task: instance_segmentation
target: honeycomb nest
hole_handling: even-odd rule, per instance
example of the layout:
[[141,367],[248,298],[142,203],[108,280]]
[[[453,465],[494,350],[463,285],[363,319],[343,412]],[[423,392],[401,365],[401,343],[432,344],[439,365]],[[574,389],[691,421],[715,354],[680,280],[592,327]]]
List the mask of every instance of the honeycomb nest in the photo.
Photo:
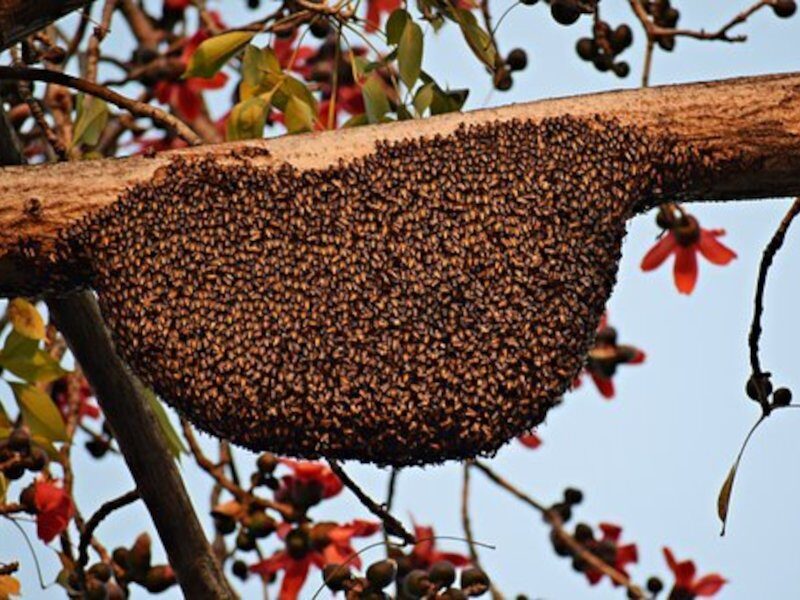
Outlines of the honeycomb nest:
[[88,274],[120,354],[149,386],[201,429],[246,447],[306,458],[325,457],[397,465],[433,463],[491,453],[512,438],[539,424],[579,371],[615,279],[626,222],[643,198],[694,176],[702,157],[668,139],[608,121],[564,117],[536,123],[513,121],[463,127],[448,136],[380,144],[366,157],[324,169],[298,171],[289,166],[255,168],[246,156],[223,163],[209,157],[174,160],[159,177],[129,189],[117,202],[66,231],[55,258]]

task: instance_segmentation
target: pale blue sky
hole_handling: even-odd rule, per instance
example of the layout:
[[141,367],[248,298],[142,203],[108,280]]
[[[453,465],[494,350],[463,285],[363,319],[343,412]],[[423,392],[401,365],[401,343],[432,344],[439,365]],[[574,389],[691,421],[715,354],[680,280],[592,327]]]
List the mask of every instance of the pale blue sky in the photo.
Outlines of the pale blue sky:
[[[617,286],[608,308],[623,341],[641,346],[649,355],[645,365],[620,369],[617,399],[607,403],[588,385],[570,395],[539,431],[546,444],[532,452],[512,442],[492,463],[499,472],[545,502],[557,499],[566,485],[579,486],[587,496],[576,517],[591,523],[606,520],[622,524],[625,538],[639,544],[640,562],[631,572],[642,581],[654,572],[670,580],[660,549],[669,544],[679,558],[695,558],[700,572],[718,571],[731,580],[719,597],[725,599],[800,598],[796,551],[800,528],[798,463],[800,459],[800,414],[786,410],[770,420],[754,438],[742,464],[733,499],[728,536],[720,538],[715,506],[718,490],[743,437],[759,411],[741,392],[748,373],[746,337],[751,315],[754,284],[761,251],[789,203],[785,200],[690,207],[703,224],[729,230],[725,241],[739,253],[739,259],[724,269],[701,263],[700,283],[692,297],[679,296],[673,287],[669,267],[644,275],[637,266],[657,233],[651,214],[632,221]],[[637,85],[643,48],[638,29],[634,46],[623,55],[633,68],[627,80],[599,73],[574,55],[574,40],[590,31],[588,18],[567,29],[556,25],[540,6],[515,8],[498,32],[504,53],[517,46],[527,49],[531,66],[516,76],[512,92],[491,94],[483,68],[467,54],[466,46],[453,26],[427,41],[425,68],[452,87],[473,87],[468,108]],[[554,600],[625,598],[606,582],[592,589],[549,546],[547,530],[538,516],[474,474],[473,519],[477,539],[497,546],[495,551],[483,551],[484,564],[504,592]],[[767,10],[740,29],[752,35],[747,45],[735,45],[679,40],[674,54],[656,54],[652,82],[658,84],[800,69],[800,17],[780,21]],[[767,290],[763,357],[778,384],[800,389],[796,342],[800,337],[796,257],[800,254],[800,231],[792,231],[771,275]],[[396,514],[434,523],[441,535],[461,535],[458,510],[461,470],[456,464],[402,473]],[[118,458],[78,462],[76,486],[83,513],[89,515],[101,502],[132,487],[128,474]],[[19,558],[26,598],[62,598],[61,590],[39,591],[29,554],[17,530],[0,525],[0,562]],[[746,0],[723,2],[694,0],[677,3],[684,15],[681,25],[713,28],[750,3]],[[138,531],[151,528],[148,514],[138,505],[119,511],[98,530],[107,544],[130,544]],[[313,513],[318,518],[343,519],[365,514],[346,493]],[[186,480],[206,521],[208,480],[184,460]],[[384,493],[386,474],[371,467],[351,466],[351,473],[378,497]],[[631,19],[625,0],[604,0],[603,14],[612,24]],[[36,543],[46,579],[53,579],[57,570],[55,556]],[[235,24],[243,1],[226,9]],[[258,597],[258,586],[248,585],[244,597]],[[457,542],[447,542],[448,549],[464,550]],[[496,2],[497,15],[510,3]]]

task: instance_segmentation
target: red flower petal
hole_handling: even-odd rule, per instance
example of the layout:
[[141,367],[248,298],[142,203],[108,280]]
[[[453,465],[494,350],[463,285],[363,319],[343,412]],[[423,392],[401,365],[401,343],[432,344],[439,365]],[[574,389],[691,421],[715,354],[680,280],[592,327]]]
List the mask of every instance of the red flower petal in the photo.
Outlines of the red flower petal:
[[598,526],[603,534],[603,540],[611,541],[617,543],[621,537],[622,529],[620,526],[614,524],[606,523],[600,523]]
[[636,544],[629,544],[617,547],[616,562],[617,569],[622,569],[628,564],[638,562],[638,550]]
[[44,481],[37,481],[34,490],[34,500],[37,511],[37,536],[47,544],[66,529],[74,513],[74,507],[71,499],[64,489],[50,482]]
[[517,438],[521,444],[530,449],[535,449],[541,446],[542,442],[538,435],[532,432],[530,433],[521,435]]
[[673,573],[675,577],[677,587],[681,587],[690,591],[696,572],[695,564],[691,561],[686,561],[678,562],[669,548],[665,547],[663,549],[664,555],[670,569]]
[[698,268],[696,252],[696,245],[685,247],[678,246],[675,251],[674,278],[676,286],[679,292],[683,294],[691,294],[696,284],[698,276]]
[[696,581],[692,587],[691,591],[696,595],[700,597],[709,597],[715,595],[727,582],[724,578],[717,574],[709,574]]
[[289,560],[285,570],[280,592],[278,596],[279,600],[297,600],[299,593],[303,586],[307,578],[310,566],[310,559],[306,557],[300,560]]
[[607,399],[612,399],[615,395],[615,388],[612,379],[604,377],[591,370],[589,373],[601,395]]
[[649,271],[653,270],[661,265],[677,247],[677,242],[673,232],[668,232],[649,250],[643,259],[640,268],[644,271]]
[[701,229],[700,237],[698,243],[699,250],[706,259],[713,264],[722,266],[726,265],[737,257],[736,253],[716,239],[719,236],[724,234],[724,230],[718,230],[714,231]]

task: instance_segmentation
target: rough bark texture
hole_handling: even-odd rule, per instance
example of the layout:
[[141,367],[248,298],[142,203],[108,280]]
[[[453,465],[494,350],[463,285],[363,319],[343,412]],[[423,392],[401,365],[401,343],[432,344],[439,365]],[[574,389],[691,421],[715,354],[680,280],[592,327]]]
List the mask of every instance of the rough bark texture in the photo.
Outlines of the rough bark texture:
[[[170,561],[186,597],[225,599],[235,597],[215,557],[195,513],[187,492],[157,421],[150,408],[142,384],[119,359],[106,329],[92,293],[82,292],[66,298],[52,298],[48,300],[49,310],[91,383],[108,422],[112,427],[140,494],[150,512]],[[24,159],[4,111],[0,110],[0,165],[23,165]]]
[[157,421],[147,403],[143,386],[118,357],[105,327],[94,297],[90,292],[81,292],[64,297],[48,299],[48,308],[59,330],[64,336],[96,393],[106,418],[112,426],[121,451],[153,520],[185,597],[194,598],[227,599],[235,597],[213,553],[193,509],[190,499]]
[[52,22],[74,10],[89,4],[91,0],[0,0],[0,50],[7,48],[26,36],[43,28]]
[[[462,124],[474,124],[515,119],[535,121],[559,115],[582,116],[596,115],[644,128],[656,134],[668,133],[688,145],[706,151],[717,162],[726,165],[710,180],[706,178],[689,186],[686,195],[689,200],[721,200],[765,198],[800,194],[800,73],[605,93],[534,102],[461,114],[451,114],[424,120],[248,142],[230,143],[161,154],[153,158],[136,157],[30,167],[0,169],[0,287],[7,290],[27,277],[2,256],[23,236],[47,243],[65,226],[115,201],[127,187],[151,179],[159,168],[166,166],[177,153],[186,158],[210,154],[222,159],[228,156],[248,155],[256,166],[288,163],[301,170],[324,168],[340,161],[349,161],[373,152],[377,142],[450,134]],[[674,199],[660,197],[656,192],[649,203]]]

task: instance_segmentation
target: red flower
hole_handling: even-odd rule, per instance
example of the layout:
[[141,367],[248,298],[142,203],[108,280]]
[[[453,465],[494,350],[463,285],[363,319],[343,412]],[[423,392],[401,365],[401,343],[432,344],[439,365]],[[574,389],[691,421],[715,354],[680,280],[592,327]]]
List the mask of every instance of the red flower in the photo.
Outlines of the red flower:
[[[203,106],[202,94],[204,90],[222,88],[227,82],[228,76],[220,71],[210,78],[192,77],[187,79],[175,81],[160,81],[156,83],[153,90],[158,101],[176,108],[190,122],[200,116]],[[188,65],[191,57],[203,41],[212,36],[207,30],[203,29],[197,32],[186,42],[181,57],[183,64]]]
[[266,582],[283,570],[284,574],[278,598],[282,600],[296,600],[312,566],[322,569],[326,564],[343,564],[348,562],[360,569],[362,560],[357,556],[351,559],[356,553],[351,543],[352,537],[370,537],[380,530],[380,523],[361,520],[356,520],[343,526],[332,523],[318,523],[310,529],[306,528],[293,529],[286,522],[279,527],[278,532],[286,541],[286,548],[251,566],[249,571],[259,574]]
[[395,10],[401,6],[401,0],[368,0],[367,7],[367,11],[365,29],[368,32],[373,32],[380,28],[382,20],[382,16],[390,14]]
[[[629,564],[638,562],[638,553],[636,544],[619,545],[622,530],[619,526],[607,523],[600,523],[599,528],[603,534],[600,540],[592,541],[586,544],[588,549],[596,553],[606,562],[627,576],[626,566]],[[584,572],[591,585],[596,585],[605,575],[601,572],[590,567]],[[604,556],[607,551],[608,556]]]
[[466,565],[470,563],[470,559],[466,556],[457,553],[441,552],[436,547],[434,531],[432,527],[426,526],[421,526],[414,523],[414,533],[415,537],[418,541],[413,548],[410,557],[414,568],[425,569],[437,562],[442,561],[447,561],[457,567]]
[[315,462],[298,461],[290,459],[281,459],[281,463],[293,469],[293,474],[282,477],[282,482],[286,487],[291,487],[299,483],[305,485],[312,484],[319,485],[323,500],[337,495],[343,490],[343,484],[330,468],[321,463]]
[[727,582],[723,577],[715,573],[709,574],[696,579],[696,568],[694,562],[690,560],[678,562],[669,548],[664,547],[663,552],[669,567],[675,578],[674,590],[690,594],[691,598],[698,597],[710,597],[715,595]]
[[667,225],[666,233],[647,253],[641,263],[641,269],[645,272],[653,270],[663,264],[671,254],[675,254],[674,271],[675,285],[681,294],[691,294],[698,279],[698,268],[697,253],[702,254],[710,263],[722,266],[726,265],[738,255],[716,239],[726,233],[723,229],[709,230],[700,227],[696,217],[683,214],[676,218],[667,217],[661,222]]
[[192,4],[192,0],[164,0],[164,8],[174,11],[182,11]]
[[542,441],[539,437],[535,432],[532,431],[522,435],[517,438],[520,443],[526,447],[530,449],[535,449],[542,445]]
[[[645,353],[634,346],[617,344],[617,330],[607,324],[607,314],[603,314],[599,325],[595,345],[589,352],[585,370],[592,379],[601,395],[608,400],[615,396],[615,387],[612,379],[616,372],[618,366],[622,364],[642,364],[646,357]],[[580,377],[573,382],[573,389],[581,384]]]
[[67,493],[61,486],[45,480],[38,480],[34,485],[34,501],[37,513],[36,519],[37,523],[37,536],[47,544],[65,530],[74,514],[74,506],[71,499]]
[[[74,392],[79,395],[78,418],[88,417],[96,420],[101,414],[98,406],[91,401],[94,395],[88,382],[82,375],[77,383],[78,389]],[[55,381],[52,388],[51,395],[59,409],[65,422],[69,415],[69,403],[71,379],[75,377],[74,375],[67,375]]]

